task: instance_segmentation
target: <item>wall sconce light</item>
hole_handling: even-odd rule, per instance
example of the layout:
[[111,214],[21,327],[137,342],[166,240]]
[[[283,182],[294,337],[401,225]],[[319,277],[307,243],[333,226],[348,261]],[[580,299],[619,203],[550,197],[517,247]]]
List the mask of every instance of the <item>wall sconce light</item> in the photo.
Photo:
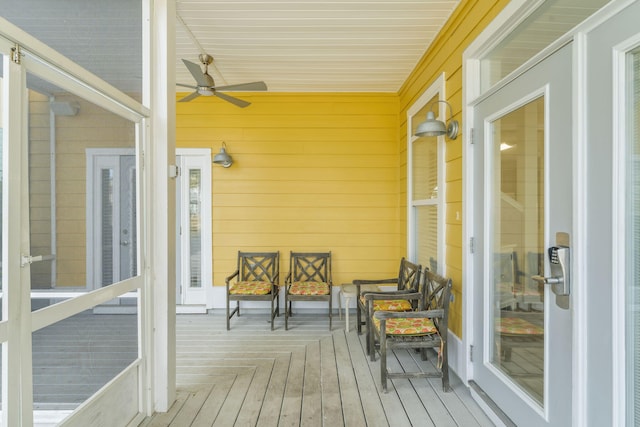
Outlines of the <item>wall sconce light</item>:
[[219,153],[215,155],[213,159],[213,163],[218,164],[226,168],[230,167],[231,166],[233,162],[232,158],[226,151],[226,144],[227,143],[223,142]]
[[[451,105],[447,101],[439,100],[431,104],[430,110],[427,114],[425,121],[419,124],[414,135],[419,137],[426,136],[437,136],[446,135],[448,138],[453,140],[457,138],[459,126],[459,122],[452,119],[453,114]],[[448,123],[435,119],[434,113],[432,110],[433,106],[438,103],[444,103],[448,105],[450,112],[450,117]]]

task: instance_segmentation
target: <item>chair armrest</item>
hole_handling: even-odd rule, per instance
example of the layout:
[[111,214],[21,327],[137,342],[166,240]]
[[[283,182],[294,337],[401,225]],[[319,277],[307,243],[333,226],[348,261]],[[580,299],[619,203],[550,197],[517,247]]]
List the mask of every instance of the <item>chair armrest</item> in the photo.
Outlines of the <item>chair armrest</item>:
[[398,282],[398,278],[390,278],[390,279],[368,280],[360,279],[356,279],[352,281],[352,285],[353,284],[357,286],[360,285],[381,284],[397,284]]
[[442,318],[444,315],[444,309],[434,309],[436,310],[416,311],[402,312],[398,312],[376,311],[373,316],[378,319],[383,320],[394,318],[427,318],[431,319],[438,318]]
[[422,295],[419,293],[414,292],[414,293],[399,291],[395,291],[393,292],[365,292],[363,295],[366,300],[389,300],[391,296],[394,299],[410,300],[414,300],[419,299]]
[[239,275],[239,270],[236,270],[233,274],[225,278],[225,282],[228,287],[230,280]]

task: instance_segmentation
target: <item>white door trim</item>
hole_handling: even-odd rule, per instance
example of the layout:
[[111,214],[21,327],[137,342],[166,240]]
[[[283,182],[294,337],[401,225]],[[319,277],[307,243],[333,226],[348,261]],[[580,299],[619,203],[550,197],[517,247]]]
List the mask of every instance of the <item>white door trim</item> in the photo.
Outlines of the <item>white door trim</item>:
[[[188,291],[183,290],[181,294],[182,300],[177,301],[177,313],[194,313],[193,308],[185,307],[185,305],[195,305],[203,307],[197,312],[205,312],[209,307],[212,291],[212,256],[211,231],[212,227],[211,220],[212,199],[211,188],[211,149],[195,149],[181,148],[176,150],[176,162],[180,168],[180,182],[184,183],[183,179],[187,179],[185,165],[186,161],[185,157],[195,158],[200,165],[202,170],[201,183],[202,196],[201,207],[201,233],[203,240],[201,256],[202,260],[202,289],[198,290],[199,295],[197,303],[187,295]],[[176,199],[176,209],[183,209],[188,200],[188,195],[177,189],[177,193],[181,194],[181,200]],[[187,253],[183,249],[180,254],[176,254],[180,257],[180,272],[184,273],[184,266],[188,265]],[[183,215],[177,214],[183,224],[185,220]],[[181,236],[176,235],[177,244]],[[184,248],[184,245],[180,242],[179,248]]]

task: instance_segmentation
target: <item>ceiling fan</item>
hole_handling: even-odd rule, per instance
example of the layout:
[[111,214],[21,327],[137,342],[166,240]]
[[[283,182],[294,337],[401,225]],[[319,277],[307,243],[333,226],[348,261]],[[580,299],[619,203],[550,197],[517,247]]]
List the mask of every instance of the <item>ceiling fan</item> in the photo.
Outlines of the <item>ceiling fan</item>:
[[196,81],[196,86],[178,83],[176,84],[179,86],[195,89],[195,91],[181,99],[177,102],[187,102],[201,95],[206,96],[216,96],[242,108],[246,107],[252,103],[223,93],[220,91],[264,91],[268,89],[266,85],[263,81],[222,86],[215,86],[214,80],[208,73],[208,67],[213,61],[213,57],[207,54],[199,54],[199,60],[204,66],[204,73],[201,69],[199,65],[184,59],[182,60],[185,65]]

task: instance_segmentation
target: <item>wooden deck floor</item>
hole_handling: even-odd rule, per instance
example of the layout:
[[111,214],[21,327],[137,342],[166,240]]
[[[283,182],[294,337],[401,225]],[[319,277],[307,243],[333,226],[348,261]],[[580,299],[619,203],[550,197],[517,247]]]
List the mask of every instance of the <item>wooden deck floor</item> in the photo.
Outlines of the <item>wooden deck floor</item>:
[[[180,315],[177,321],[177,400],[167,413],[157,414],[141,423],[142,427],[173,426],[349,426],[493,426],[491,422],[472,399],[467,389],[456,376],[452,378],[452,392],[444,393],[439,379],[391,380],[388,393],[382,393],[380,386],[379,361],[370,362],[364,350],[364,340],[353,329],[345,334],[343,321],[334,321],[333,331],[328,331],[328,320],[318,316],[304,315],[292,317],[289,331],[284,330],[282,319],[277,319],[277,329],[271,332],[265,315],[245,315],[232,321],[231,331],[226,331],[224,315]],[[423,362],[409,351],[400,351],[390,358],[395,370],[420,364],[425,369],[432,369],[431,361]]]

